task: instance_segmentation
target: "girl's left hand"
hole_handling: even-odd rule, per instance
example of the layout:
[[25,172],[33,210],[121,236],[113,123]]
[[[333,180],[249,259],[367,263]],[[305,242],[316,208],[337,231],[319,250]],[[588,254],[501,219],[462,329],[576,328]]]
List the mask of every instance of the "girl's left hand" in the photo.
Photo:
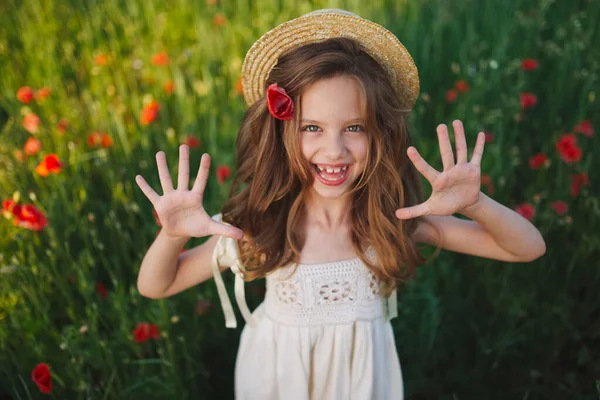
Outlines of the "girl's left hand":
[[481,179],[480,164],[483,153],[485,138],[483,131],[478,134],[475,147],[473,151],[471,161],[467,163],[467,146],[462,122],[456,119],[453,123],[456,145],[457,159],[455,164],[447,127],[443,124],[437,126],[439,146],[443,164],[443,172],[439,172],[433,168],[423,159],[414,146],[408,148],[407,153],[416,168],[432,184],[432,194],[428,200],[416,206],[401,208],[395,211],[398,219],[409,219],[424,215],[446,216],[465,211],[469,208],[473,208],[477,205],[480,198],[480,189]]

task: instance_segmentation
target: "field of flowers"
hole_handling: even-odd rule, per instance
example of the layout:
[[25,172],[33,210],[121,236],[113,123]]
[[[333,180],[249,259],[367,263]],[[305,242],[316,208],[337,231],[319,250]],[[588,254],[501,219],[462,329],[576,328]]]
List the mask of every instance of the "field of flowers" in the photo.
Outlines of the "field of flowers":
[[[205,197],[209,212],[216,213],[226,197],[233,171],[234,143],[244,110],[240,74],[244,53],[260,35],[279,23],[318,8],[342,7],[383,25],[398,35],[420,68],[421,92],[411,119],[417,149],[435,167],[441,167],[435,125],[462,119],[471,149],[478,131],[487,132],[482,166],[482,191],[531,220],[543,234],[548,247],[545,256],[529,264],[506,263],[445,252],[420,269],[418,278],[399,294],[399,317],[393,321],[408,399],[600,399],[600,145],[598,141],[600,80],[600,3],[596,0],[524,0],[400,1],[316,0],[305,2],[269,0],[136,1],[10,0],[0,4],[0,338],[0,399],[232,399],[233,369],[240,329],[226,329],[212,280],[164,301],[140,297],[135,284],[141,260],[161,226],[152,208],[135,183],[134,176],[141,173],[156,190],[160,187],[153,155],[163,149],[174,173],[181,142],[191,147],[191,171],[196,169],[203,151],[214,159]],[[264,281],[248,283],[249,304],[256,307],[264,293]],[[193,238],[185,248],[201,244],[203,239]]]

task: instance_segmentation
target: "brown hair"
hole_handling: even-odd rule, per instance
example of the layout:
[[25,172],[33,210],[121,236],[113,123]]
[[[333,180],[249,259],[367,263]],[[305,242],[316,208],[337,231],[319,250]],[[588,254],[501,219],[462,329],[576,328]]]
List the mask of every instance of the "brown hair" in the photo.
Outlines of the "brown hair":
[[[266,81],[265,87],[276,82],[287,91],[295,103],[294,119],[287,121],[276,120],[268,111],[264,96],[248,108],[241,124],[236,145],[236,172],[228,198],[222,210],[223,220],[243,230],[250,240],[240,244],[240,258],[246,269],[245,278],[249,280],[264,276],[278,268],[298,262],[303,243],[302,236],[293,229],[300,225],[305,212],[304,200],[313,184],[313,176],[309,162],[303,158],[300,146],[300,101],[303,91],[316,81],[341,75],[352,77],[359,82],[363,95],[364,129],[368,136],[368,149],[365,170],[352,189],[351,238],[355,251],[366,265],[384,285],[386,294],[401,283],[414,276],[417,267],[425,261],[411,237],[416,228],[418,219],[398,220],[394,213],[396,209],[421,203],[423,198],[419,175],[406,155],[411,139],[406,119],[410,110],[402,109],[399,99],[382,67],[353,40],[345,38],[335,38],[319,43],[305,45],[281,56]],[[370,243],[376,254],[376,264],[368,259],[361,250]]]

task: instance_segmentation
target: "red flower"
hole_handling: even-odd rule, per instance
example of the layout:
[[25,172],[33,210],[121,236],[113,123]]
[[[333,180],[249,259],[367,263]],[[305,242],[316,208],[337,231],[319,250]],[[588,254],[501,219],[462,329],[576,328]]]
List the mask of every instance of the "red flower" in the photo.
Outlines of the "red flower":
[[485,143],[494,142],[496,137],[494,133],[488,132],[484,132],[485,136]]
[[50,394],[52,390],[52,381],[50,371],[48,365],[44,363],[40,363],[35,366],[32,372],[32,379],[37,386],[40,391],[45,394]]
[[548,159],[547,159],[546,155],[542,153],[538,153],[530,158],[529,161],[530,168],[534,169],[538,169],[546,163]]
[[29,133],[34,134],[38,132],[38,128],[40,123],[40,120],[35,113],[30,113],[24,116],[23,125],[24,129],[28,131]]
[[64,133],[68,127],[68,121],[65,119],[61,119],[58,123],[57,128],[59,132],[61,135],[64,134]]
[[44,177],[48,176],[50,172],[57,174],[61,171],[63,164],[58,158],[57,154],[51,154],[44,157],[44,158],[36,168],[36,172],[41,176]]
[[580,161],[582,154],[582,150],[577,146],[575,134],[571,133],[564,134],[557,142],[556,145],[557,150],[564,161],[569,164]]
[[217,13],[213,18],[213,23],[218,27],[219,27],[223,26],[226,22],[226,17],[221,13]]
[[108,61],[109,59],[107,55],[105,54],[97,54],[95,58],[95,64],[99,66],[105,65]]
[[19,88],[16,94],[16,98],[23,103],[27,104],[31,102],[33,100],[34,96],[34,92],[32,88],[27,86],[26,86]]
[[24,151],[25,155],[30,156],[36,155],[41,150],[42,146],[41,141],[38,139],[33,137],[29,137],[24,146]]
[[40,101],[43,100],[51,94],[51,89],[47,87],[43,87],[38,90],[35,96],[36,96],[36,100]]
[[532,58],[527,58],[522,60],[521,66],[524,71],[529,71],[534,70],[538,68],[538,61]]
[[464,80],[459,80],[455,82],[455,84],[454,88],[459,92],[466,92],[469,88],[469,87],[468,83]]
[[293,118],[294,104],[292,100],[283,88],[279,87],[277,83],[273,83],[268,87],[267,94],[267,103],[269,112],[277,119],[282,120],[290,120]]
[[174,89],[174,85],[173,81],[167,81],[163,86],[164,91],[168,94],[169,94],[173,93]]
[[551,208],[558,214],[556,215],[563,215],[567,212],[568,208],[568,206],[566,202],[558,200],[560,201],[556,201],[551,204]]
[[457,99],[458,95],[457,91],[453,89],[449,90],[448,90],[446,94],[446,99],[448,103],[452,103]]
[[140,117],[140,123],[143,125],[147,125],[154,121],[157,118],[160,107],[159,103],[156,101],[152,101],[151,103],[147,105],[143,108],[142,113]]
[[572,176],[571,185],[571,194],[573,198],[577,197],[580,191],[581,186],[588,186],[589,184],[589,178],[587,172],[582,173]]
[[96,287],[98,294],[103,298],[101,299],[106,299],[107,295],[107,291],[103,284],[98,282],[97,284],[96,282]]
[[592,137],[593,135],[593,128],[591,123],[589,120],[585,120],[580,122],[574,127],[574,131],[578,133],[581,133],[588,137]]
[[196,148],[200,146],[201,142],[201,140],[190,134],[186,136],[183,142],[183,144],[185,144],[189,146],[191,148]]
[[160,52],[155,54],[152,58],[152,63],[155,65],[160,66],[164,66],[168,64],[169,63],[169,59],[168,55],[164,52]]
[[235,86],[235,90],[238,94],[243,95],[243,87],[242,80],[243,79],[239,78]]
[[46,218],[43,213],[31,204],[22,205],[14,205],[12,211],[13,215],[15,216],[14,225],[35,231],[40,231],[46,227],[48,223]]
[[93,132],[88,135],[87,143],[89,147],[96,147],[101,146],[106,148],[112,146],[112,139],[107,133],[101,132]]
[[491,177],[487,174],[482,174],[481,177],[481,184],[485,185],[489,185],[492,181],[491,182]]
[[535,214],[535,210],[534,206],[528,203],[523,203],[521,204],[516,206],[515,211],[519,214],[525,218],[529,220],[532,220]]
[[530,93],[521,93],[520,101],[522,109],[527,109],[532,107],[536,105],[537,103],[537,98],[534,94]]
[[151,324],[143,322],[142,323],[138,323],[133,332],[134,340],[138,343],[144,342],[150,339],[160,339],[160,334],[158,326],[155,324]]
[[229,178],[231,174],[231,170],[229,166],[225,165],[222,165],[217,168],[216,173],[218,183],[222,185]]

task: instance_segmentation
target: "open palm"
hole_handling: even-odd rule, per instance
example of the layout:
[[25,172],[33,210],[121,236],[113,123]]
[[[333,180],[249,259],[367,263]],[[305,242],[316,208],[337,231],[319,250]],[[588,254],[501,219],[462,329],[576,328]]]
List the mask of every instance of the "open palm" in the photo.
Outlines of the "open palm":
[[407,154],[417,169],[432,184],[432,194],[428,200],[416,206],[401,208],[396,211],[396,216],[400,219],[407,219],[425,215],[436,215],[441,216],[452,215],[476,204],[479,198],[481,181],[480,165],[485,141],[485,136],[483,132],[479,132],[471,160],[467,163],[467,147],[462,121],[456,120],[453,124],[455,135],[457,158],[455,164],[447,127],[443,124],[437,127],[438,138],[443,167],[443,172],[439,172],[427,163],[413,146],[407,148]]
[[153,205],[165,231],[169,236],[178,237],[201,237],[218,234],[241,240],[244,232],[235,227],[214,221],[208,214],[203,205],[204,192],[209,175],[210,157],[207,153],[202,155],[198,175],[191,190],[189,190],[189,147],[181,144],[179,151],[178,188],[174,189],[167,164],[165,153],[161,151],[156,154],[156,159],[163,195],[161,196],[152,189],[141,175],[136,175],[136,182],[140,188]]

